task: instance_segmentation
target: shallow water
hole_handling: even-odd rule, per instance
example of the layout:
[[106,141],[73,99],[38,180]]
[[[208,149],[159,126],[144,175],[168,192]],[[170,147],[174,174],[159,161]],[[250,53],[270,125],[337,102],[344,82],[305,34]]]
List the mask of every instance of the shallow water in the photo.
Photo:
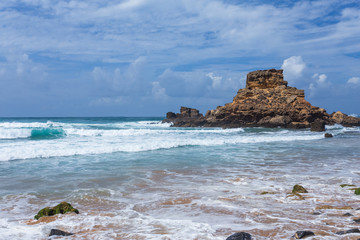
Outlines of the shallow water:
[[[169,124],[161,124],[159,118],[57,118],[53,119],[1,119],[0,127],[0,239],[46,239],[52,227],[75,233],[70,239],[223,239],[237,231],[250,232],[255,239],[288,239],[298,230],[310,230],[316,233],[316,239],[339,239],[335,232],[360,227],[352,219],[360,217],[360,196],[356,196],[350,187],[340,188],[340,184],[353,184],[360,188],[360,128],[346,128],[339,126],[327,126],[327,131],[333,134],[335,138],[325,139],[322,133],[314,133],[307,130],[295,130],[252,128],[237,129],[171,128]],[[41,208],[56,205],[62,201],[68,201],[81,212],[77,215],[67,214],[62,216],[46,218],[37,221],[31,220]],[[301,184],[309,191],[302,200],[290,194],[294,184]],[[340,239],[359,239],[360,234],[347,234]],[[350,218],[342,215],[351,212]]]

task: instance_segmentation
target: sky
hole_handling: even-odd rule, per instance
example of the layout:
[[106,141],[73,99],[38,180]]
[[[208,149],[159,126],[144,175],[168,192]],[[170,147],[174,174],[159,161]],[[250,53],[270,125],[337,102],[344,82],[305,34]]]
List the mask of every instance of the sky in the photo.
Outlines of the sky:
[[232,101],[238,90],[245,87],[246,74],[251,71],[271,68],[284,69],[285,80],[292,86],[305,90],[305,98],[314,105],[324,108],[330,113],[337,111],[360,115],[360,0],[322,0],[302,1],[282,0],[278,1],[260,0],[241,1],[236,0],[93,0],[0,0],[0,117],[137,116],[164,116],[169,111],[178,112],[181,106],[195,107],[204,113],[208,110]]

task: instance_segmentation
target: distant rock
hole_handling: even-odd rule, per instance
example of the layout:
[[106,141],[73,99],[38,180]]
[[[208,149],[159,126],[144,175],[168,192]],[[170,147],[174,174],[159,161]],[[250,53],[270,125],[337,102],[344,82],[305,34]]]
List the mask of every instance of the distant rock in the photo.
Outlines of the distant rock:
[[49,237],[52,236],[69,236],[74,235],[73,233],[69,233],[58,229],[51,229],[49,236]]
[[41,209],[38,213],[34,218],[37,220],[42,217],[45,216],[52,216],[58,214],[64,214],[69,212],[73,212],[77,214],[79,214],[79,211],[76,209],[72,207],[72,205],[66,202],[61,202],[61,203],[54,207],[48,207]]
[[360,233],[360,230],[358,229],[351,229],[349,230],[336,232],[337,235],[343,235],[353,233]]
[[248,73],[245,88],[239,90],[231,103],[228,103],[223,106],[218,106],[216,109],[207,111],[205,115],[200,114],[198,110],[193,108],[181,107],[180,113],[176,114],[171,112],[168,113],[164,122],[172,122],[174,127],[220,127],[225,128],[248,127],[281,127],[298,129],[311,127],[313,131],[325,131],[325,124],[333,124],[338,123],[347,126],[360,126],[360,118],[355,118],[339,112],[334,113],[330,115],[323,109],[318,107],[312,106],[309,102],[305,100],[304,90],[300,90],[294,87],[289,87],[287,82],[283,77],[283,70],[269,69],[271,70],[259,70]]
[[297,231],[293,237],[296,239],[304,239],[311,236],[315,236],[315,234],[311,231]]
[[228,237],[226,240],[251,240],[252,238],[250,234],[245,232],[240,232],[236,233]]

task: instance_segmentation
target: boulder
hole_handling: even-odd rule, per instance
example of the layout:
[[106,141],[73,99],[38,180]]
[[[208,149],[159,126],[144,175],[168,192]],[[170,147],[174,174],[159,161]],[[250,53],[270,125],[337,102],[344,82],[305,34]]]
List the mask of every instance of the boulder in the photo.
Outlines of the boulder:
[[303,239],[311,236],[315,236],[315,234],[311,231],[297,231],[293,237],[296,239]]
[[312,124],[311,122],[311,131],[320,132],[326,131],[325,130],[325,121],[319,119],[315,120]]
[[228,240],[251,240],[252,238],[250,234],[245,232],[240,232],[236,233],[232,235],[225,239]]
[[38,213],[34,218],[37,220],[42,217],[45,216],[52,216],[58,214],[64,214],[69,212],[73,212],[77,214],[79,214],[79,211],[76,209],[72,207],[72,205],[66,202],[61,202],[61,203],[54,207],[48,207],[41,209]]
[[330,133],[325,133],[324,136],[326,138],[332,138],[334,136]]
[[51,229],[49,236],[49,237],[52,236],[69,236],[74,235],[73,233],[69,233],[58,229]]
[[302,186],[297,184],[295,185],[294,186],[292,192],[293,194],[304,193],[308,193],[308,191]]

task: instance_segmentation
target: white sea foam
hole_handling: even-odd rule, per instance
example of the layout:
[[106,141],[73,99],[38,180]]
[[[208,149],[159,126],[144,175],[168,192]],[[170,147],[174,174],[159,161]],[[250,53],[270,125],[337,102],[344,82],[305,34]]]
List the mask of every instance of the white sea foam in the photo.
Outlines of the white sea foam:
[[[49,121],[45,122],[4,122],[0,123],[0,139],[20,139],[17,141],[12,141],[0,142],[0,161],[5,161],[18,159],[43,158],[61,156],[100,154],[118,152],[135,152],[174,148],[188,146],[216,146],[234,144],[249,144],[276,142],[309,141],[323,138],[323,134],[319,133],[313,133],[306,131],[293,131],[281,129],[255,129],[255,130],[239,128],[232,129],[210,128],[171,128],[169,125],[154,121],[141,121],[114,123],[95,124],[91,123],[81,123],[53,122]],[[32,140],[32,133],[37,134],[37,137]],[[48,137],[52,139],[44,139]]]
[[31,136],[31,129],[13,128],[0,128],[0,139],[13,139],[22,138],[26,138]]
[[25,240],[42,239],[46,237],[48,235],[45,235],[42,231],[43,226],[39,225],[30,226],[22,223],[12,221],[8,221],[8,219],[1,219],[0,217],[0,227],[1,231],[0,235],[0,239],[20,239]]
[[[262,134],[254,135],[240,134],[226,134],[230,132],[236,133],[236,130],[180,130],[176,129],[172,130],[131,129],[121,130],[74,130],[65,130],[68,135],[66,138],[37,141],[17,142],[4,143],[0,145],[0,160],[5,161],[17,159],[25,159],[41,157],[67,156],[78,155],[99,154],[117,152],[134,152],[173,148],[187,146],[216,146],[230,144],[263,143],[285,141],[283,142],[298,141],[306,141],[324,138],[322,134],[294,134],[290,133],[286,134]],[[74,136],[79,135],[79,137]]]

